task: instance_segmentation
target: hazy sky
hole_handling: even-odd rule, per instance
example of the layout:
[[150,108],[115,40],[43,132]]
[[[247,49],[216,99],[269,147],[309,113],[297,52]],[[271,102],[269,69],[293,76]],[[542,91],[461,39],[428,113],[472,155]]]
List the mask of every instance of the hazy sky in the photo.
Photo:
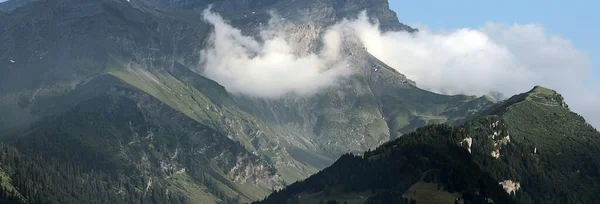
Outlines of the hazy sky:
[[600,16],[596,9],[600,7],[600,2],[580,0],[569,1],[559,0],[531,0],[525,1],[511,0],[497,1],[463,0],[456,1],[436,0],[410,1],[396,0],[389,0],[392,9],[396,11],[401,22],[412,26],[419,25],[426,26],[432,30],[442,30],[462,28],[480,28],[487,22],[514,24],[535,24],[543,26],[548,33],[560,36],[571,41],[576,48],[588,54],[590,60],[595,73],[596,79],[600,80],[600,42],[597,38],[600,34],[600,28],[597,24]]

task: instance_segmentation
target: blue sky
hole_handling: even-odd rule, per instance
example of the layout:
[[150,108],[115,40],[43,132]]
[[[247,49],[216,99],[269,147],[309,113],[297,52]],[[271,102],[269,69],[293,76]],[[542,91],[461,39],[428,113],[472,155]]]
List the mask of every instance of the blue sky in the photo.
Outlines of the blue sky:
[[460,0],[456,1],[438,0],[409,1],[395,0],[389,0],[391,8],[396,11],[401,22],[410,25],[418,24],[427,26],[431,30],[444,30],[460,28],[479,28],[486,22],[502,23],[535,24],[542,25],[549,34],[560,36],[571,41],[578,50],[587,53],[594,70],[596,79],[600,79],[600,41],[595,37],[600,35],[600,26],[597,26],[600,19],[600,14],[597,10],[600,6],[600,2],[596,1],[529,0],[525,1],[509,0],[496,1],[490,0]]

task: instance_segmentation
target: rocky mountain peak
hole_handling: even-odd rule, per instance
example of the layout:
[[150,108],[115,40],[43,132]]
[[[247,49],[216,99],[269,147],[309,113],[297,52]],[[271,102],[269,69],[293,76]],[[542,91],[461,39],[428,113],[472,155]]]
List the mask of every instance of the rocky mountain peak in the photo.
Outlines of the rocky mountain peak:
[[396,13],[390,9],[387,0],[226,0],[222,1],[206,0],[154,0],[160,5],[164,6],[181,8],[191,10],[201,11],[208,7],[211,3],[215,11],[223,14],[233,21],[243,24],[248,24],[248,22],[252,22],[268,20],[270,11],[278,13],[281,17],[299,22],[310,22],[325,25],[330,25],[345,18],[355,18],[361,12],[366,10],[373,19],[379,21],[383,30],[405,30],[412,32],[416,30],[399,22]]

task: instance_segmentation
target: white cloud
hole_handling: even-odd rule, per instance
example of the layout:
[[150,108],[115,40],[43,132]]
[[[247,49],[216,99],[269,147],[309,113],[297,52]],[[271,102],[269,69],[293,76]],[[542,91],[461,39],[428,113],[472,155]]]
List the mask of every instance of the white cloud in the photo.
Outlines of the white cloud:
[[537,84],[556,90],[565,97],[572,110],[581,114],[593,125],[600,127],[600,91],[584,85],[584,82],[593,80],[591,66],[586,55],[578,50],[567,40],[560,37],[547,34],[542,26],[532,24],[522,25],[516,24],[510,25],[487,23],[480,29],[458,29],[452,32],[434,33],[426,30],[413,34],[402,32],[380,32],[375,25],[368,23],[365,12],[355,20],[341,22],[343,26],[350,27],[354,30],[370,53],[416,82],[418,86],[438,93],[480,95],[496,91],[508,96],[527,91]]
[[203,63],[205,67],[205,75],[223,85],[231,92],[266,98],[276,98],[290,93],[311,94],[321,88],[335,84],[340,77],[351,74],[340,51],[342,42],[356,37],[363,43],[370,53],[416,82],[419,87],[432,91],[445,94],[457,94],[480,95],[496,92],[509,96],[528,91],[536,85],[541,85],[556,90],[565,97],[572,110],[581,114],[593,125],[600,128],[600,93],[597,88],[585,86],[584,82],[593,80],[591,66],[586,55],[578,50],[567,40],[560,37],[547,34],[542,26],[533,24],[521,25],[517,24],[511,25],[488,23],[477,29],[466,28],[436,33],[425,28],[418,33],[410,34],[406,32],[380,32],[377,25],[369,23],[367,16],[364,12],[356,19],[343,21],[329,28],[323,38],[324,48],[318,53],[299,55],[295,43],[288,40],[288,36],[280,29],[283,23],[272,20],[267,28],[262,31],[260,40],[242,35],[241,31],[227,24],[218,14],[212,13],[208,9],[204,11],[204,19],[214,25],[215,31],[212,37],[213,44],[203,52]]
[[289,42],[287,34],[280,29],[281,23],[272,19],[267,28],[261,32],[261,39],[259,40],[243,35],[240,30],[233,27],[225,22],[220,15],[211,12],[209,7],[203,14],[205,20],[214,26],[214,32],[210,40],[212,44],[202,54],[202,63],[205,67],[204,74],[208,77],[220,83],[230,92],[265,98],[277,98],[287,94],[293,93],[301,95],[315,93],[318,89],[335,84],[336,80],[351,73],[344,62],[344,58],[340,54],[342,39],[341,33],[333,31],[327,32],[324,36],[324,47],[320,53],[312,53],[304,55],[298,54],[293,42]]

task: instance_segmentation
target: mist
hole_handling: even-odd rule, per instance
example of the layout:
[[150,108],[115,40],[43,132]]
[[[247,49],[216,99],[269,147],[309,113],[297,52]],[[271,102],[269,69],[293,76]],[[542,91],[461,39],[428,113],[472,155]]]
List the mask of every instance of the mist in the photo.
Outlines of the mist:
[[340,26],[351,27],[370,53],[416,82],[418,87],[442,94],[454,94],[481,95],[486,94],[510,96],[528,91],[537,84],[555,90],[564,96],[572,110],[584,116],[588,122],[596,127],[600,127],[600,98],[599,83],[593,79],[593,72],[586,54],[576,49],[571,42],[558,36],[547,34],[542,26],[533,24],[522,25],[518,24],[509,25],[505,24],[487,23],[479,29],[464,28],[446,32],[432,32],[425,28],[416,33],[398,32],[380,32],[377,24],[369,23],[367,15],[364,11],[357,19],[342,21]]
[[322,88],[335,85],[338,80],[352,73],[345,63],[345,59],[340,53],[342,38],[341,32],[329,31],[323,37],[323,48],[317,53],[311,53],[302,55],[298,54],[295,44],[289,40],[289,35],[281,30],[281,22],[278,23],[274,17],[265,28],[261,31],[259,40],[249,36],[244,36],[240,30],[231,26],[218,14],[211,12],[210,8],[203,11],[204,20],[214,26],[214,31],[210,39],[211,44],[201,54],[201,62],[205,68],[204,74],[222,85],[230,92],[254,97],[267,98],[278,98],[288,94],[305,95],[313,94]]

